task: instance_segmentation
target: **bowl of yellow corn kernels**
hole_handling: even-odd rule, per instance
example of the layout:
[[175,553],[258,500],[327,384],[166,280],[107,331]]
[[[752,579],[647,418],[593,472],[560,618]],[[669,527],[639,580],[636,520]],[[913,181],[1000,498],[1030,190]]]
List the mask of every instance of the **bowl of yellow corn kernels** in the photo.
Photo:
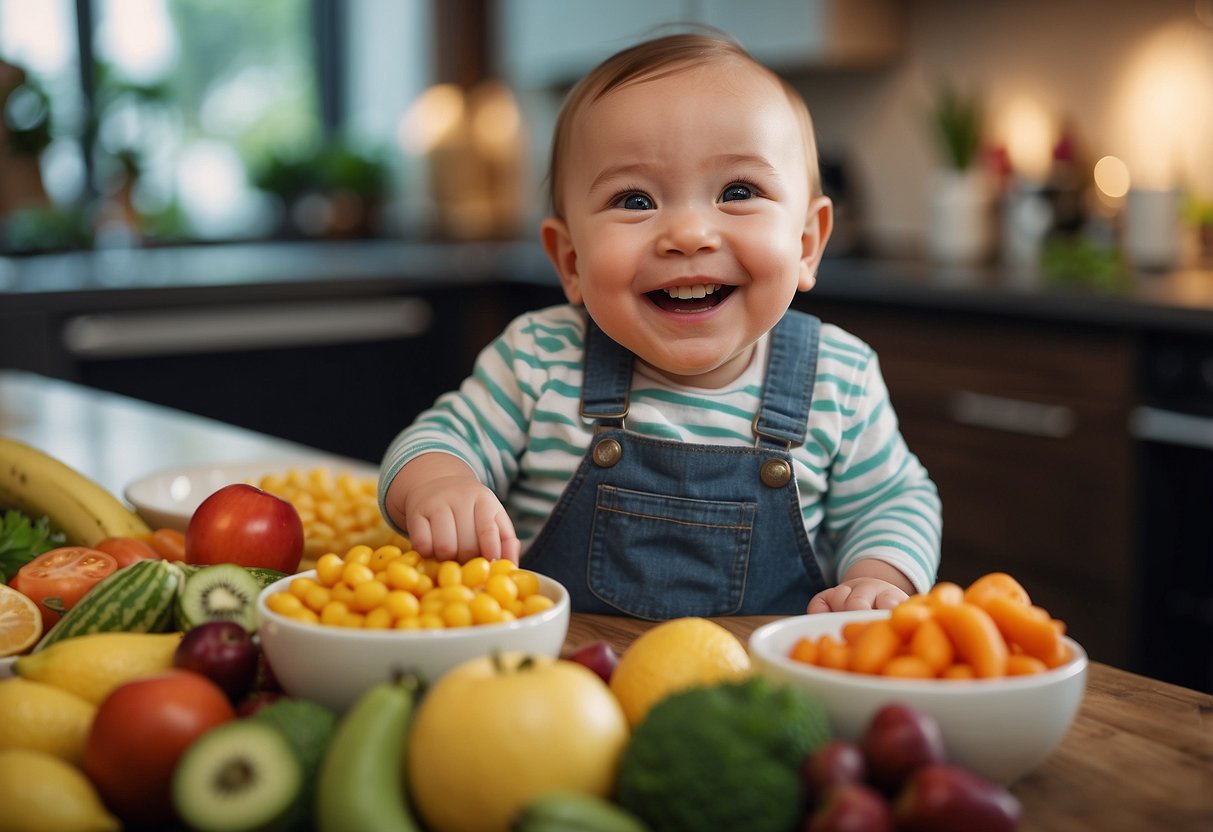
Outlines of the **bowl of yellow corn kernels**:
[[339,554],[333,551],[320,556],[311,570],[283,578],[265,588],[258,597],[259,637],[264,654],[282,688],[290,695],[311,699],[343,713],[369,688],[400,673],[414,672],[429,684],[462,661],[497,652],[517,651],[558,657],[566,636],[571,612],[568,591],[555,580],[519,567],[507,560],[437,561],[391,543],[374,548],[360,543]]

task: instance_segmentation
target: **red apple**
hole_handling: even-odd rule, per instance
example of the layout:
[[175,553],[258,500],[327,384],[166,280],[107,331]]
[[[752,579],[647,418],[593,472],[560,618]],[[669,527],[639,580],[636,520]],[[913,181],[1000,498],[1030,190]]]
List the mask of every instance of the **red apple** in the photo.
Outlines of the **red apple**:
[[802,776],[811,796],[824,795],[832,786],[853,783],[864,783],[866,776],[866,765],[862,749],[856,742],[840,738],[836,738],[822,745],[806,758],[802,766]]
[[[871,787],[861,783],[842,783],[831,786],[826,792],[816,810],[809,815],[803,826],[803,832],[894,832],[894,822],[892,809],[883,796]],[[971,832],[982,828],[974,826]]]
[[296,510],[290,502],[248,484],[232,484],[219,489],[204,500],[191,517],[186,534],[186,563],[207,565],[229,562],[243,566],[267,568],[291,574],[297,571],[303,553],[304,537],[302,523]]
[[1013,832],[1018,826],[1022,814],[1020,802],[1006,788],[955,765],[935,763],[917,769],[909,778],[895,802],[894,814],[898,829],[907,832]]
[[860,742],[864,755],[870,783],[887,794],[895,794],[910,773],[921,766],[945,761],[945,751],[941,731],[937,722],[932,716],[900,703],[893,703],[883,707],[874,714]]
[[568,658],[587,667],[601,677],[603,681],[608,683],[619,660],[617,653],[607,641],[599,640],[587,644],[575,650]]
[[237,623],[230,621],[211,621],[193,628],[185,633],[175,652],[173,662],[174,666],[200,673],[218,684],[233,702],[237,702],[251,690],[258,671],[259,651],[250,633]]

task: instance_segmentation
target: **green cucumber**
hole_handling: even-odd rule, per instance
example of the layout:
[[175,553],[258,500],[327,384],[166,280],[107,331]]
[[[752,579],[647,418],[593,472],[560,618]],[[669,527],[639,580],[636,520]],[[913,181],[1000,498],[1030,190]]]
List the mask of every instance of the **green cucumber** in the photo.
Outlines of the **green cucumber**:
[[98,632],[166,632],[172,627],[174,602],[183,576],[178,567],[171,561],[146,559],[114,572],[99,582],[45,634],[34,650],[40,650],[65,639]]

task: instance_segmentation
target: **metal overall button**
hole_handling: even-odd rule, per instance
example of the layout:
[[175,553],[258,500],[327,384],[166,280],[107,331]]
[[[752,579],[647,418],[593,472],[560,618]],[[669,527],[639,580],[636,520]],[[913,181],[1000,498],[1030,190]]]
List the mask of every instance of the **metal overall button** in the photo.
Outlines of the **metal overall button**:
[[785,459],[775,458],[769,458],[763,462],[760,471],[760,478],[763,484],[772,488],[780,488],[786,485],[791,479],[792,471],[790,464]]
[[614,466],[621,459],[622,449],[620,444],[616,439],[610,438],[606,438],[594,445],[592,453],[594,462],[600,467],[606,468]]

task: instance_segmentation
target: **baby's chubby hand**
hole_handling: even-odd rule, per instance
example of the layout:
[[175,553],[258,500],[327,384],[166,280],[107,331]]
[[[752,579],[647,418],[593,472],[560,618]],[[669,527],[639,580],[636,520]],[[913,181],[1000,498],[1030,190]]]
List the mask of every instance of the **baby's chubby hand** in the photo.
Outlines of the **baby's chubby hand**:
[[904,590],[887,581],[877,578],[863,577],[844,581],[838,585],[822,591],[813,597],[807,607],[807,613],[811,614],[815,613],[877,609],[890,609],[909,597]]
[[500,501],[489,488],[464,476],[433,479],[407,504],[405,524],[413,547],[424,556],[444,560],[456,560],[463,563],[479,555],[491,560],[505,558],[518,563],[520,547],[513,525]]

